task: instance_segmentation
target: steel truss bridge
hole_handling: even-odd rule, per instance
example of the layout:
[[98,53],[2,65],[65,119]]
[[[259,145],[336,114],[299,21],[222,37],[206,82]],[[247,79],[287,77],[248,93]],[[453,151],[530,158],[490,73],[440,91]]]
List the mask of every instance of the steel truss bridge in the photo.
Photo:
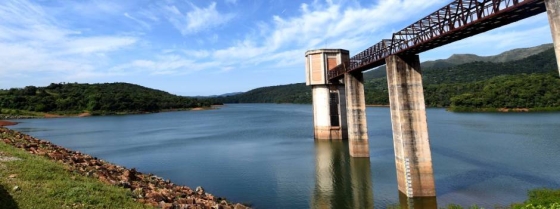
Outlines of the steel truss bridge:
[[405,55],[416,54],[496,28],[533,16],[546,11],[544,0],[456,0],[425,17],[401,30],[393,34],[391,39],[385,39],[350,58],[348,62],[343,63],[328,71],[328,77],[331,81],[341,78],[345,73],[360,72],[380,66],[385,64],[385,59],[391,55]]

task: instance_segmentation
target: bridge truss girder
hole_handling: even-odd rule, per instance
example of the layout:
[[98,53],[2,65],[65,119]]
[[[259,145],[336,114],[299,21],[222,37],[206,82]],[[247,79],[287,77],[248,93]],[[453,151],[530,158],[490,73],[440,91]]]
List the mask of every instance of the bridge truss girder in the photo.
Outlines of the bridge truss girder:
[[358,71],[363,71],[377,67],[385,64],[385,59],[390,55],[399,55],[416,54],[493,29],[530,17],[546,11],[546,8],[543,0],[456,0],[451,3],[397,32],[394,32],[391,39],[384,39],[378,43],[355,55],[347,62],[341,64],[329,71],[328,76],[330,80],[339,79],[344,73]]

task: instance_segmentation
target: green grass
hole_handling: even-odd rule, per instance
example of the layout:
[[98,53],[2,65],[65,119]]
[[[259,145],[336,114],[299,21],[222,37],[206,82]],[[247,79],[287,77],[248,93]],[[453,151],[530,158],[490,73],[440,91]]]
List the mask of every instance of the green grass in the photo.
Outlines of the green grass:
[[[98,180],[78,175],[71,172],[65,169],[64,165],[54,162],[43,157],[30,154],[6,144],[0,141],[0,157],[17,157],[19,160],[5,162],[0,159],[0,209],[17,208],[25,209],[28,208],[39,209],[43,208],[47,209],[56,208],[151,208],[138,202],[134,202],[131,191],[121,188],[105,184]],[[19,187],[19,190],[14,190],[15,185]],[[13,178],[9,177],[14,174],[17,175]]]

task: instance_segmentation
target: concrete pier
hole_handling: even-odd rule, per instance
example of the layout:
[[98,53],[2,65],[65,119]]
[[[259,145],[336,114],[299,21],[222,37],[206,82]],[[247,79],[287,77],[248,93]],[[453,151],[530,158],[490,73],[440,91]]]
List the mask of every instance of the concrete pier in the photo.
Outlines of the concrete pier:
[[560,1],[558,0],[544,0],[547,11],[548,18],[554,45],[557,64],[558,69],[560,75]]
[[327,77],[328,71],[344,61],[349,59],[349,51],[340,49],[320,49],[316,50],[310,50],[306,52],[306,84],[312,87],[313,113],[314,121],[314,138],[317,140],[338,140],[347,139],[348,135],[347,130],[345,89],[343,84],[330,82]]
[[428,197],[436,195],[434,181],[430,147],[428,133],[420,64],[418,55],[392,55],[386,58],[388,86],[390,101],[390,106],[396,164],[398,187],[399,191],[403,193],[408,197]]
[[401,207],[401,208],[412,209],[438,209],[437,204],[437,200],[435,196],[429,197],[420,197],[410,198],[401,192],[399,192],[399,203]]
[[363,75],[360,71],[355,73],[346,73],[344,76],[344,80],[346,92],[346,109],[348,128],[348,135],[350,156],[355,157],[369,157],[369,147],[367,127],[367,120],[365,110],[365,98],[363,80]]

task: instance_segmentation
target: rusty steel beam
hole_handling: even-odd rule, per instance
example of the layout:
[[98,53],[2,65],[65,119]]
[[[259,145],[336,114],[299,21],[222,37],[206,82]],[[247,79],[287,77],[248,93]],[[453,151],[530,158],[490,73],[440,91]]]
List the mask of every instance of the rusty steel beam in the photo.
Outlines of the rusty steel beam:
[[343,63],[329,71],[328,75],[330,80],[339,79],[344,73],[356,71],[363,71],[386,64],[384,59],[390,55],[399,54],[416,54],[493,29],[530,17],[546,11],[546,8],[543,0],[456,0],[425,17],[401,30],[393,34],[391,39],[385,39],[350,58],[349,62]]

